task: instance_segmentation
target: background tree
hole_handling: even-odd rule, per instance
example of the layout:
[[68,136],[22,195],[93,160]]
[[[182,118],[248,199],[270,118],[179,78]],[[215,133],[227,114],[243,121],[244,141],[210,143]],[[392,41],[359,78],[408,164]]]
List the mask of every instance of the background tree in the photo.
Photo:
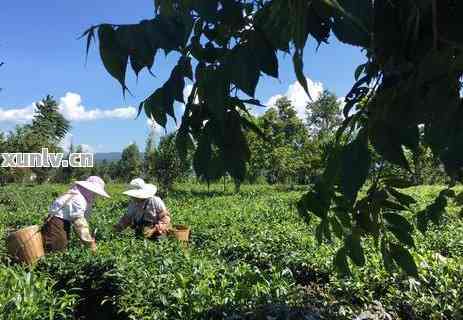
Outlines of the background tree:
[[[93,168],[87,167],[72,167],[71,171],[70,169],[71,175],[71,179],[78,180],[84,180],[89,176],[96,172],[94,172]],[[87,151],[82,145],[78,145],[75,149],[74,153],[86,153]]]
[[[49,94],[43,100],[36,104],[36,110],[31,125],[26,125],[24,134],[27,136],[22,138],[26,144],[23,152],[41,152],[41,148],[47,148],[49,153],[53,153],[62,152],[62,148],[59,147],[59,143],[70,129],[70,122],[67,120],[59,113],[58,104]],[[36,174],[38,183],[44,183],[56,169],[55,168],[41,167],[36,167],[31,169]]]
[[71,128],[69,121],[65,119],[63,115],[59,113],[58,104],[49,94],[42,101],[36,104],[36,111],[33,118],[31,128],[32,134],[38,136],[42,142],[48,145],[55,146],[64,138]]
[[323,141],[329,139],[334,136],[335,133],[341,124],[343,119],[342,116],[341,103],[336,96],[328,90],[324,90],[321,95],[317,100],[308,103],[306,107],[306,123],[313,138]]
[[166,192],[172,189],[174,182],[186,177],[190,171],[191,162],[185,161],[178,156],[175,143],[175,134],[170,134],[162,137],[156,151],[154,163],[154,176],[162,192]]
[[[0,154],[6,152],[7,152],[7,143],[6,138],[4,132],[0,131]],[[8,181],[6,180],[7,176],[7,168],[2,167],[0,163],[0,185],[3,185]]]
[[314,155],[309,150],[313,146],[309,139],[308,132],[302,120],[297,116],[297,112],[289,99],[284,97],[277,100],[275,106],[266,111],[262,116],[254,120],[261,129],[263,134],[257,134],[254,132],[248,132],[247,137],[250,142],[251,157],[248,166],[250,179],[256,181],[260,175],[264,176],[268,183],[300,183],[307,182],[308,178],[311,174],[311,162],[305,157]]
[[[398,266],[410,274],[416,275],[416,265],[409,251],[410,227],[398,238],[382,222],[391,210],[386,207],[391,201],[399,202],[404,209],[407,204],[405,198],[392,191],[398,184],[386,179],[374,183],[365,200],[356,197],[367,180],[372,164],[371,144],[383,160],[410,170],[410,165],[404,154],[404,147],[416,153],[419,139],[418,125],[424,125],[425,140],[454,183],[463,179],[463,160],[460,155],[463,142],[463,109],[460,95],[463,70],[463,39],[461,35],[463,2],[450,0],[409,1],[397,0],[315,0],[311,1],[287,0],[252,1],[236,0],[176,0],[172,1],[155,1],[155,18],[132,25],[114,25],[104,24],[92,27],[84,33],[89,45],[97,30],[101,57],[106,70],[126,89],[125,77],[128,60],[137,75],[144,67],[151,69],[159,48],[166,53],[175,52],[180,56],[168,80],[140,104],[140,109],[165,128],[168,115],[174,117],[174,101],[182,102],[186,77],[194,82],[177,136],[179,151],[193,145],[191,139],[196,140],[195,171],[204,176],[211,164],[220,162],[226,172],[239,181],[245,177],[246,164],[250,157],[248,144],[243,132],[247,119],[241,113],[247,103],[261,105],[254,99],[245,99],[244,95],[254,98],[261,72],[278,79],[278,51],[291,53],[296,77],[308,94],[308,88],[303,69],[303,52],[310,35],[319,43],[326,42],[331,33],[344,43],[362,48],[367,61],[355,71],[355,84],[347,95],[343,112],[345,119],[328,158],[326,169],[315,187],[300,200],[299,207],[302,216],[314,214],[321,219],[316,233],[320,242],[330,238],[332,229],[340,231],[337,214],[349,217],[345,226],[348,231],[334,233],[345,243],[337,252],[334,260],[339,272],[349,272],[349,262],[362,266],[365,262],[361,243],[364,238],[374,237],[389,271]],[[446,200],[452,193],[447,191],[438,197],[433,207],[419,216],[422,226],[438,220],[444,211]],[[394,211],[400,220],[407,220],[398,209]],[[219,154],[218,161],[214,160],[213,144]],[[331,211],[332,205],[340,205],[339,210]],[[192,69],[191,59],[195,60],[195,73]],[[381,217],[370,221],[366,217]],[[378,200],[378,191],[384,196]]]
[[122,151],[121,159],[119,162],[120,177],[122,177],[125,181],[129,181],[135,178],[140,176],[142,172],[142,161],[140,153],[138,146],[134,142],[128,146]]
[[155,142],[155,134],[153,129],[148,136],[146,143],[146,145],[144,155],[144,162],[143,160],[144,168],[144,176],[147,178],[153,178],[155,174],[156,149]]
[[[55,181],[63,183],[70,183],[74,176],[74,168],[69,165],[66,167],[61,166],[60,169],[59,167],[55,176]],[[65,154],[65,158],[68,162],[69,164],[70,156],[75,151],[73,143],[71,142],[69,149]]]

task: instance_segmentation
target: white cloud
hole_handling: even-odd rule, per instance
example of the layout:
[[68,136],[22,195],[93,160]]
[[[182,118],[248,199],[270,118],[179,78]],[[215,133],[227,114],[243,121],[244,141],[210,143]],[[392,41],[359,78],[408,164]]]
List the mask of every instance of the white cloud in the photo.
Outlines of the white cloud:
[[[106,119],[135,119],[137,111],[133,106],[115,108],[107,110],[97,108],[89,110],[82,104],[82,99],[80,95],[76,93],[69,92],[65,94],[65,96],[60,98],[59,108],[59,112],[62,113],[65,118],[71,121],[88,121]],[[7,109],[0,108],[0,122],[21,123],[31,122],[36,109],[35,102],[29,106],[23,108]]]
[[0,122],[26,123],[31,121],[33,117],[35,109],[35,104],[31,104],[30,106],[22,108],[14,109],[6,109],[0,108]]
[[[311,101],[309,97],[297,80],[291,84],[289,86],[285,94],[277,94],[269,98],[266,104],[269,107],[274,106],[277,100],[282,97],[285,96],[290,100],[298,113],[299,117],[304,118],[305,116],[305,108],[308,102]],[[321,95],[324,89],[322,82],[315,82],[309,78],[306,78],[309,92],[311,97],[313,101],[316,101]]]
[[134,107],[129,106],[127,107],[123,107],[107,110],[102,110],[97,108],[90,110],[86,110],[86,106],[82,105],[82,100],[80,95],[72,92],[68,92],[64,97],[60,98],[59,110],[63,115],[67,119],[71,121],[87,121],[103,119],[132,119],[136,117],[137,111]]

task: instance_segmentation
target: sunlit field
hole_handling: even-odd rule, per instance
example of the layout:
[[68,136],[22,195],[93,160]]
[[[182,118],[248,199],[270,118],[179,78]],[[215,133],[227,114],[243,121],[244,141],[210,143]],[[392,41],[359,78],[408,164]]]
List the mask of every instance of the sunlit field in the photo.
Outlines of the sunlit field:
[[[212,185],[208,191],[207,186],[198,184],[181,184],[165,198],[175,223],[188,224],[192,230],[190,243],[185,247],[173,237],[159,243],[136,238],[130,229],[118,236],[112,232],[112,226],[125,211],[128,199],[120,194],[123,185],[109,185],[112,199],[98,199],[90,223],[96,234],[98,249],[95,255],[81,246],[74,235],[69,252],[45,256],[32,268],[11,263],[2,245],[0,272],[0,318],[5,319],[287,319],[349,319],[367,312],[381,316],[388,314],[393,318],[440,319],[460,319],[463,315],[463,222],[460,215],[461,207],[449,202],[447,219],[442,226],[433,228],[423,235],[416,231],[416,249],[411,251],[419,266],[419,278],[406,277],[400,270],[392,274],[386,272],[372,240],[366,243],[367,264],[361,268],[354,268],[351,278],[340,278],[333,269],[332,256],[340,244],[335,240],[331,243],[319,245],[314,236],[314,227],[318,222],[316,217],[309,226],[298,215],[295,205],[304,189],[288,190],[267,186],[243,186],[239,194],[232,193],[232,186]],[[9,185],[0,192],[0,230],[3,239],[9,230],[41,222],[52,199],[66,189],[66,185],[31,186]],[[431,202],[442,187],[420,187],[405,190],[419,201],[407,215],[411,216]]]

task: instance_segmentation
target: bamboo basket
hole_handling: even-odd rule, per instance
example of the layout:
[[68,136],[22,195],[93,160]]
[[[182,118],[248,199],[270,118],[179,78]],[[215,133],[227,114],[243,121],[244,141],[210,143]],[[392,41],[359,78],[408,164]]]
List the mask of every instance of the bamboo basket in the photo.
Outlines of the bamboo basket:
[[175,235],[176,239],[181,241],[188,242],[189,240],[190,234],[190,230],[189,226],[185,225],[174,225],[173,230],[173,234]]
[[32,226],[26,227],[19,230],[8,235],[7,240],[7,247],[9,255],[15,260],[22,263],[31,264],[35,263],[38,259],[45,255],[42,235],[41,231],[41,227],[38,225],[34,225]]

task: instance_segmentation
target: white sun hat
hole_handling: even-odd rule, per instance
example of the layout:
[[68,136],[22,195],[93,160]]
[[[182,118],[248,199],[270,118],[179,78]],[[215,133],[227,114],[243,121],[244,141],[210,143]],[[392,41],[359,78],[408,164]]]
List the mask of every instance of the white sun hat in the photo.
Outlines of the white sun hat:
[[76,181],[75,184],[79,185],[88,190],[94,193],[105,197],[110,198],[109,194],[105,191],[105,183],[100,177],[96,176],[90,176],[84,181]]
[[129,185],[129,190],[123,192],[123,195],[124,194],[131,197],[141,199],[147,199],[152,197],[156,194],[157,190],[156,186],[152,184],[148,184],[144,182],[144,180],[140,178],[136,178],[131,181]]

